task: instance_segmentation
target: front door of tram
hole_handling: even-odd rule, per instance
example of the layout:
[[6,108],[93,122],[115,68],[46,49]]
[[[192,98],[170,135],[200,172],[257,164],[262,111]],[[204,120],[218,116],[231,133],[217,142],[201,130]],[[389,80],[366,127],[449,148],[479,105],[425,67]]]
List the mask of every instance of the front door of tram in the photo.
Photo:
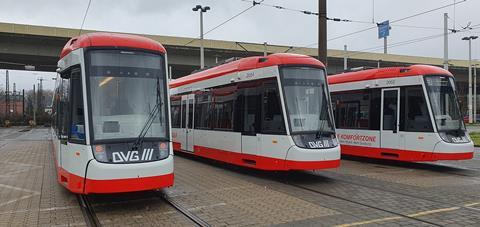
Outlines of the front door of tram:
[[400,103],[400,88],[390,88],[386,89],[382,89],[382,99],[381,108],[382,112],[381,117],[381,127],[380,144],[382,152],[381,156],[392,156],[391,158],[399,157],[397,151],[403,150],[402,143],[400,139],[399,127]]
[[182,123],[182,134],[186,136],[181,140],[181,149],[184,150],[193,152],[194,144],[194,96],[195,95],[192,94],[188,95],[182,96],[181,104],[182,112],[182,121],[184,121],[184,123]]

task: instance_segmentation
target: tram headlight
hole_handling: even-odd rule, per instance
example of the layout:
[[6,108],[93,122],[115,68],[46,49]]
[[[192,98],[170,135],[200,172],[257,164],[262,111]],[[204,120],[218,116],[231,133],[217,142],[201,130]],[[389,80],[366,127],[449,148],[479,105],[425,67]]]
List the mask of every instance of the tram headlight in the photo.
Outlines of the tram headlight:
[[108,160],[106,150],[104,145],[94,145],[93,147],[92,145],[93,151],[93,153],[96,160],[102,162],[108,162]]
[[159,159],[164,159],[168,157],[169,155],[169,143],[167,142],[161,142],[158,144],[159,152]]

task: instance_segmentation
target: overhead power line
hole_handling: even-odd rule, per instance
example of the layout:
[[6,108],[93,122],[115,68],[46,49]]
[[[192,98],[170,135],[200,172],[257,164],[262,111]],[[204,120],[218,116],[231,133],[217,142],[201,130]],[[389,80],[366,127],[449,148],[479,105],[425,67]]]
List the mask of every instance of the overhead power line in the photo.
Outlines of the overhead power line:
[[[258,2],[253,1],[252,5],[249,7],[241,11],[233,16],[222,22],[216,26],[204,33],[203,35],[205,35],[215,30],[229,22],[239,16],[253,8],[257,5],[262,3],[265,0],[262,0]],[[184,44],[184,46],[185,46],[201,38],[199,37],[197,38],[195,38]]]
[[77,35],[80,35],[84,26],[85,21],[90,7],[92,0],[89,0],[87,7],[85,11],[81,26],[79,30],[79,34]]
[[[421,42],[438,38],[439,38],[445,35],[442,32],[441,34],[437,34],[408,40],[398,42],[387,45],[390,49],[391,48],[407,45]],[[380,50],[384,48],[383,44],[382,46],[377,46],[363,49],[355,51],[350,51],[350,53],[331,56],[332,57],[342,57],[347,56],[349,57],[364,54],[366,54],[366,51],[371,51]],[[461,30],[451,31],[447,34],[450,35],[458,33],[465,32],[473,30],[480,29],[480,24],[473,26],[468,29],[463,29]]]
[[[409,19],[415,17],[429,13],[445,8],[466,2],[468,0],[461,0],[463,1],[456,2],[439,7],[425,11],[418,13],[405,17],[390,21],[390,25],[391,24]],[[349,36],[360,33],[377,28],[377,25],[371,27],[363,29],[353,32],[342,35],[330,39],[327,41],[331,41],[335,40]]]

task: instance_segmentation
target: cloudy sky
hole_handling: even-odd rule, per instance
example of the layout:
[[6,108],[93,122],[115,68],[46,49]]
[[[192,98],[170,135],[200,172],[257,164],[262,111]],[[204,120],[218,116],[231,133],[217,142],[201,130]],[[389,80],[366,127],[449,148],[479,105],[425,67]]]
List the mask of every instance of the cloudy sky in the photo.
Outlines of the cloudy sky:
[[[373,29],[353,35],[339,38],[339,36],[374,26],[371,22],[393,21],[456,2],[460,4],[397,22],[392,24],[389,40],[390,44],[403,43],[410,40],[420,40],[425,37],[434,37],[443,33],[443,13],[450,13],[449,28],[461,29],[470,24],[474,29],[450,35],[450,58],[467,59],[467,43],[460,40],[463,36],[480,34],[480,0],[475,0],[328,0],[328,17],[353,20],[357,22],[328,22],[328,49],[343,49],[343,45],[348,45],[349,50],[365,50],[375,52],[382,52],[383,41],[377,38],[377,30]],[[205,32],[252,5],[251,1],[235,0],[135,0],[92,0],[84,28],[89,29],[188,37],[198,37],[199,31],[198,12],[193,12],[191,8],[198,4],[211,6],[211,10],[206,13],[204,18]],[[282,10],[264,5],[257,5],[224,25],[206,35],[205,38],[214,39],[277,44],[292,46],[307,46],[314,47],[317,40],[317,17],[289,10]],[[76,28],[80,27],[89,0],[0,0],[0,21],[5,22]],[[420,42],[414,42],[406,45],[392,46],[388,53],[397,54],[436,57],[442,58],[443,53],[443,38],[439,36]],[[318,8],[318,0],[264,0],[265,4],[282,6],[291,9],[305,10],[316,12]],[[33,80],[40,76],[21,72],[11,72],[24,78],[31,77],[32,81],[22,80],[18,82],[20,87],[30,88]],[[480,38],[477,45],[474,41],[473,59],[480,58]],[[0,87],[4,82],[4,71],[0,71]],[[54,86],[50,81],[45,87]],[[52,76],[42,75],[46,78]]]

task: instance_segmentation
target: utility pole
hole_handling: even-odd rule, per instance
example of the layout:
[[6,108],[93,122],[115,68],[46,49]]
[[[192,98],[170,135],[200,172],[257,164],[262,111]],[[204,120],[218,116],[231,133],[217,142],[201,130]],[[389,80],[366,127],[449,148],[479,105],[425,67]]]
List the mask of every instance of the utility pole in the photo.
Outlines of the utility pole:
[[17,108],[16,103],[17,100],[16,95],[16,83],[13,83],[13,91],[12,95],[13,105],[13,113],[15,118],[17,113],[16,106]]
[[327,58],[327,0],[319,0],[319,5],[318,32],[318,57],[320,61],[326,65],[328,65]]
[[33,86],[33,121],[35,125],[36,123],[36,110],[37,106],[36,108],[37,103],[36,96],[35,83]]
[[267,56],[267,42],[264,42],[263,46],[264,44],[264,56]]
[[444,60],[443,65],[444,63],[444,69],[447,70],[449,69],[449,66],[448,61],[449,63],[448,54],[448,13],[444,13]]
[[468,105],[469,123],[473,123],[473,114],[472,95],[472,66],[471,61],[472,63],[472,57],[471,44],[472,40],[476,39],[479,37],[477,36],[471,36],[469,37],[463,37],[462,40],[464,40],[468,41],[469,54],[468,67],[469,78],[468,79]]
[[387,54],[388,53],[387,48],[388,44],[387,37],[386,35],[383,39],[384,39],[384,54]]
[[201,42],[200,49],[200,66],[202,70],[204,67],[204,47],[203,28],[203,13],[204,13],[211,9],[210,8],[209,6],[202,7],[201,5],[196,5],[196,7],[191,10],[195,11],[199,11],[200,13],[200,44]]
[[44,107],[43,86],[43,81],[46,79],[40,78],[36,80],[39,80],[38,92],[38,97],[37,108],[39,108],[41,112],[39,113],[43,113],[44,111]]
[[473,93],[474,93],[473,98],[473,122],[476,123],[477,103],[477,70],[477,65],[476,63],[473,67],[473,78],[474,82]]
[[347,45],[344,45],[344,71],[347,71],[348,69],[348,58],[347,53],[348,55],[347,49]]
[[5,115],[6,119],[8,118],[10,110],[10,106],[9,87],[9,72],[10,71],[6,70],[6,84],[5,101]]
[[23,122],[25,122],[25,91],[26,90],[22,89],[22,114]]

